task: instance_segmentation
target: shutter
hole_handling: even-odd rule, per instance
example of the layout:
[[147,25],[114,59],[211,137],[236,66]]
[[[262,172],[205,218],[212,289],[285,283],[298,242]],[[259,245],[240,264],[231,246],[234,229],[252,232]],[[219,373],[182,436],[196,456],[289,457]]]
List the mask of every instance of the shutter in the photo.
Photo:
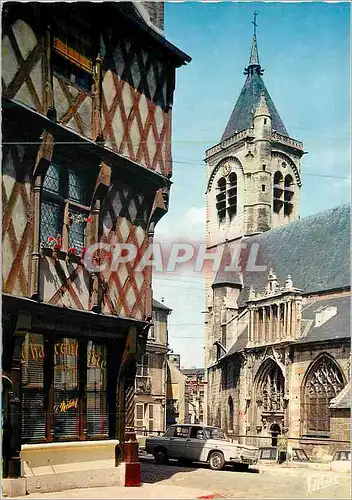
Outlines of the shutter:
[[90,341],[88,342],[87,363],[88,363],[87,370],[87,437],[97,436],[108,437],[108,416],[107,393],[107,346]]
[[43,336],[38,334],[27,334],[22,346],[22,370],[21,374],[22,392],[22,414],[25,416],[22,419],[22,438],[24,442],[31,442],[45,439],[45,422],[44,399],[44,378],[43,374],[44,358],[44,351]]
[[154,425],[153,427],[154,422],[153,411],[153,404],[150,404],[149,407],[149,423],[148,427],[149,431],[153,431],[154,429]]
[[144,404],[139,404],[137,403],[135,407],[136,409],[136,429],[140,430],[144,430]]
[[54,437],[64,439],[79,438],[79,403],[78,399],[79,395],[78,388],[78,341],[75,339],[62,338],[54,347]]

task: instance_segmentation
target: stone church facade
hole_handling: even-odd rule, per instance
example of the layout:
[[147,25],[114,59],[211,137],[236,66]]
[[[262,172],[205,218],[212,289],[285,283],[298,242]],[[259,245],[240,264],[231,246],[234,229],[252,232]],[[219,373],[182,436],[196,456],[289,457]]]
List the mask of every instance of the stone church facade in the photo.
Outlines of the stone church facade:
[[[218,252],[222,255],[222,264],[217,272],[207,271],[205,373],[207,384],[206,405],[206,420],[208,424],[217,425],[241,441],[259,446],[276,446],[279,434],[288,436],[288,448],[304,448],[313,456],[329,455],[334,449],[348,447],[349,435],[350,353],[350,293],[349,238],[350,206],[344,206],[300,219],[299,214],[299,199],[301,187],[301,160],[305,153],[301,142],[290,137],[265,86],[259,61],[256,34],[254,34],[249,64],[245,70],[246,80],[220,142],[206,152],[207,176],[207,246],[209,251]],[[249,265],[254,250],[256,268]],[[236,269],[232,265],[235,254],[239,264]],[[344,406],[339,403],[343,392]],[[226,270],[225,264],[235,270]]]

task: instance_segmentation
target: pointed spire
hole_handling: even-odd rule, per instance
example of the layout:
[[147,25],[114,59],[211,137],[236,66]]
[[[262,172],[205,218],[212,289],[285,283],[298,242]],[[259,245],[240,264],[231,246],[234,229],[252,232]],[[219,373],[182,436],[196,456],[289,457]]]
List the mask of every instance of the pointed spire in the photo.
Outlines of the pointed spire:
[[264,90],[263,90],[260,95],[260,99],[254,115],[255,117],[260,116],[271,116],[270,111],[268,107]]
[[260,66],[259,59],[258,51],[256,34],[254,34],[253,37],[251,53],[249,62],[249,66]]
[[254,12],[254,17],[252,23],[254,27],[253,34],[252,46],[251,51],[249,63],[248,67],[244,69],[244,74],[249,75],[253,74],[255,72],[261,75],[263,74],[264,70],[262,70],[259,61],[258,49],[257,42],[256,29],[257,27],[256,18],[258,14],[257,12]]

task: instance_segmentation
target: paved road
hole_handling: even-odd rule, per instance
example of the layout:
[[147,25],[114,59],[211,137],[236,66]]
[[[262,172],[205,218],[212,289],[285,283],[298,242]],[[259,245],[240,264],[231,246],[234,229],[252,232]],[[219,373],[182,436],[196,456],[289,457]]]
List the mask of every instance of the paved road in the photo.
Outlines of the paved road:
[[310,469],[306,467],[284,467],[277,464],[267,464],[250,468],[248,472],[237,471],[230,467],[220,471],[212,471],[206,465],[188,466],[181,466],[175,461],[166,466],[156,465],[150,456],[141,456],[141,463],[142,482],[176,486],[182,486],[190,488],[199,488],[216,493],[228,498],[263,498],[267,499],[320,498],[334,498],[339,499],[350,498],[350,474]]

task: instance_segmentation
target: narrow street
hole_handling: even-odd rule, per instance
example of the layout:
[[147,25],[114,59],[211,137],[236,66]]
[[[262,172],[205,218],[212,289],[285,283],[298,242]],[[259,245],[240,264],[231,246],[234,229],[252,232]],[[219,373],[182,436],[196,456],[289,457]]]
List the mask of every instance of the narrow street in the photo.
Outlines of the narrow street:
[[317,470],[304,467],[286,467],[275,464],[265,464],[250,468],[248,472],[237,471],[229,467],[221,471],[212,471],[206,465],[198,464],[194,466],[181,466],[175,461],[166,466],[156,465],[151,457],[141,457],[142,467],[142,483],[156,483],[165,485],[204,489],[228,498],[342,498],[350,498],[350,475],[345,473],[337,473],[324,470]]

